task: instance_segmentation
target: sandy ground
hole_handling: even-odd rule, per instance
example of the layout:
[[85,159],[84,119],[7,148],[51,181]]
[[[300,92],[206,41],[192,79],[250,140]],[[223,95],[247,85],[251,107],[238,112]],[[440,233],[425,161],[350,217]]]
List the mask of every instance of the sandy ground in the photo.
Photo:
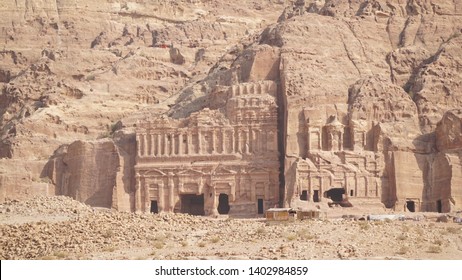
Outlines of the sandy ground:
[[[462,259],[462,225],[451,221],[445,222],[435,222],[442,214],[430,213],[416,213],[412,219],[404,221],[358,221],[341,217],[351,210],[332,209],[324,219],[283,222],[269,222],[262,218],[245,219],[197,217],[183,214],[144,214],[126,213],[102,209],[92,208],[66,197],[39,197],[30,201],[20,202],[14,201],[0,204],[0,259],[7,259],[325,259]],[[356,212],[353,217],[361,217]]]

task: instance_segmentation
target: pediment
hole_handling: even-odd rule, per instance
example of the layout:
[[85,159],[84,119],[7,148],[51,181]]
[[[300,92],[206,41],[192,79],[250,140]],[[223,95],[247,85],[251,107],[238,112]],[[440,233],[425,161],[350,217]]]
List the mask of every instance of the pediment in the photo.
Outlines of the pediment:
[[168,175],[160,170],[156,169],[150,169],[152,170],[147,170],[144,174],[144,176],[163,176]]
[[188,170],[184,170],[177,173],[178,176],[201,176],[206,175],[202,172],[197,170],[190,169],[186,169]]
[[266,169],[258,167],[253,167],[255,168],[250,168],[252,169],[248,170],[248,173],[266,173],[270,172]]
[[214,175],[233,175],[237,173],[236,171],[228,169],[224,167],[220,167],[220,166],[216,168],[213,172]]

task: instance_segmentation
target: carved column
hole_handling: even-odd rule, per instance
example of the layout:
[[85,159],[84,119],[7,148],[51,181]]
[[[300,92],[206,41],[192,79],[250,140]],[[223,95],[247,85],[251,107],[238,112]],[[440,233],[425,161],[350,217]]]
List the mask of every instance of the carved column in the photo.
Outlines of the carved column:
[[154,134],[153,136],[150,132],[149,137],[149,155],[152,156],[154,155]]
[[144,203],[143,208],[144,212],[148,212],[148,209],[150,209],[150,198],[151,200],[149,193],[149,183],[147,183],[145,182],[143,191],[144,199]]
[[198,142],[198,147],[197,152],[198,154],[202,154],[202,138],[201,140],[202,136],[202,132],[203,131],[199,130],[197,135],[198,139],[197,144]]
[[168,184],[169,198],[168,203],[169,201],[168,210],[169,212],[173,212],[174,206],[174,186],[173,173],[169,172],[168,175]]
[[189,154],[187,155],[194,153],[190,150],[195,148],[192,147],[191,138],[192,137],[191,133],[187,132],[186,136],[187,140],[186,145],[186,154]]
[[141,203],[142,201],[141,195],[142,185],[142,179],[140,175],[138,174],[136,175],[137,181],[137,183],[135,191],[135,211],[138,212],[142,211]]
[[223,154],[227,153],[225,151],[225,143],[226,131],[225,131],[222,129],[220,129],[221,141],[221,152],[219,153]]
[[251,201],[255,201],[256,199],[256,183],[255,185],[252,179],[250,180],[251,194]]
[[180,132],[178,136],[178,153],[179,155],[183,155],[183,149],[184,145],[183,140],[183,135],[181,131]]
[[166,156],[168,155],[168,138],[167,133],[164,132],[163,135],[163,146],[162,144],[163,148],[163,155]]
[[234,142],[235,144],[234,129],[232,129],[231,132],[231,136],[230,145],[231,149],[230,153],[233,154],[231,153],[235,153]]
[[136,139],[137,137],[136,141],[137,139],[136,143],[137,141],[137,152],[138,156],[141,156],[141,135],[139,134],[137,134]]
[[161,212],[165,210],[165,205],[164,199],[165,201],[164,188],[164,183],[162,179],[162,182],[157,185],[159,186],[158,193],[158,202],[159,212]]
[[249,138],[248,134],[249,136],[248,130],[244,130],[243,133],[244,131],[244,139],[245,139],[243,143],[244,145],[243,153],[248,154],[249,148]]
[[368,177],[365,177],[365,197],[368,197],[369,196],[368,192],[369,188],[369,182],[371,181],[370,179],[372,178]]
[[154,157],[156,153],[156,135],[151,133],[150,136],[151,134],[151,156]]
[[156,136],[156,156],[160,156],[161,154],[161,136],[162,135],[158,134]]
[[254,140],[254,132],[252,128],[249,129],[248,139],[247,141],[248,145],[246,147],[249,149],[245,152],[249,153],[253,153],[254,151],[254,144],[255,144],[253,140]]
[[235,148],[235,152],[237,153],[241,153],[241,151],[240,136],[241,136],[239,128],[236,130],[236,134],[235,141],[236,139]]
[[175,154],[175,134],[171,133],[169,134],[170,138],[170,153],[168,154],[173,155]]
[[218,207],[218,198],[216,190],[216,185],[212,186],[212,204],[211,215],[217,215],[219,214],[217,209]]
[[216,135],[215,128],[212,127],[211,134],[211,154],[215,154],[216,152]]
[[139,154],[142,158],[144,156],[145,148],[144,150],[145,140],[145,136],[144,134],[140,134],[140,145]]
[[150,154],[150,146],[149,144],[150,136],[151,135],[147,134],[145,136],[145,156],[149,156]]

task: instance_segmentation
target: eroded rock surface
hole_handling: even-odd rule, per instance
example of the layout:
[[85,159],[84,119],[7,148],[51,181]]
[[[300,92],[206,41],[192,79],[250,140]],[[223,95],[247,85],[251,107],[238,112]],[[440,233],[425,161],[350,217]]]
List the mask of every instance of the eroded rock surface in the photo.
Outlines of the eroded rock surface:
[[[4,4],[25,16],[11,15],[11,22],[3,22],[5,46],[0,74],[2,83],[1,108],[2,138],[0,156],[12,159],[45,160],[62,144],[85,140],[91,146],[95,138],[116,135],[121,128],[126,138],[107,141],[119,159],[107,165],[95,164],[89,173],[71,167],[76,186],[107,173],[113,185],[111,206],[120,209],[151,211],[184,211],[176,202],[179,195],[212,195],[210,201],[188,200],[189,205],[197,203],[210,214],[214,214],[222,193],[234,202],[235,186],[241,184],[255,211],[260,212],[260,199],[266,200],[265,209],[273,202],[274,187],[279,185],[279,205],[298,207],[326,206],[327,202],[348,205],[362,204],[399,210],[448,212],[462,209],[458,170],[459,137],[460,69],[462,18],[460,1],[304,1],[296,0],[286,7],[275,1],[263,1],[245,9],[237,4],[214,1],[181,1],[175,6],[170,1],[143,3],[122,3],[111,1],[98,6],[76,2],[33,1],[24,7],[11,1]],[[246,153],[265,154],[262,143],[269,132],[277,138],[270,161],[278,162],[264,167],[265,172],[224,168],[234,175],[214,177],[214,172],[227,164],[227,150],[233,152],[232,161],[247,165]],[[254,114],[266,109],[267,100],[252,85],[273,84],[272,102],[276,111],[268,115],[274,126],[261,130],[262,120]],[[76,155],[76,167],[99,156],[94,150]],[[59,193],[64,185],[53,178],[63,177],[45,168],[39,178],[51,178]],[[189,172],[200,172],[197,182],[185,182]],[[235,100],[235,88],[244,88],[242,104]],[[89,22],[75,20],[95,13],[102,16]],[[41,52],[18,49],[26,41]],[[34,41],[26,34],[38,28],[40,39]],[[83,10],[80,15],[71,14],[67,6]],[[187,147],[194,147],[198,157],[189,156]],[[244,110],[234,117],[235,108],[251,108],[255,110]],[[81,184],[83,194],[92,186]],[[217,184],[212,184],[213,178],[221,178]],[[2,184],[4,196],[10,195]]]

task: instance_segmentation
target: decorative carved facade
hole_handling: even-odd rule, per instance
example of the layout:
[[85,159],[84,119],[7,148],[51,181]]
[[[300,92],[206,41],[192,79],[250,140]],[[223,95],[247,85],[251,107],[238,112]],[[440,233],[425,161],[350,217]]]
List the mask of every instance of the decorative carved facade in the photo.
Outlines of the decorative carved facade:
[[[341,123],[336,116],[330,116],[324,122],[316,108],[305,108],[303,112],[305,121],[306,157],[296,159],[286,171],[286,205],[293,207],[305,207],[305,201],[312,202],[323,202],[327,198],[339,201],[348,198],[373,199],[380,203],[383,181],[380,177],[380,171],[384,167],[378,166],[377,155],[372,149],[373,145],[368,143],[366,130],[361,122],[347,120],[345,124]],[[332,191],[337,191],[340,195],[331,195]]]
[[136,135],[137,145],[135,207],[136,211],[169,212],[184,212],[193,214],[212,215],[220,214],[253,215],[277,204],[279,200],[279,163],[276,96],[277,86],[274,82],[266,81],[257,83],[250,83],[224,88],[216,92],[212,98],[222,101],[222,106],[215,110],[205,109],[192,114],[188,118],[175,120],[163,116],[153,120],[138,123]]

